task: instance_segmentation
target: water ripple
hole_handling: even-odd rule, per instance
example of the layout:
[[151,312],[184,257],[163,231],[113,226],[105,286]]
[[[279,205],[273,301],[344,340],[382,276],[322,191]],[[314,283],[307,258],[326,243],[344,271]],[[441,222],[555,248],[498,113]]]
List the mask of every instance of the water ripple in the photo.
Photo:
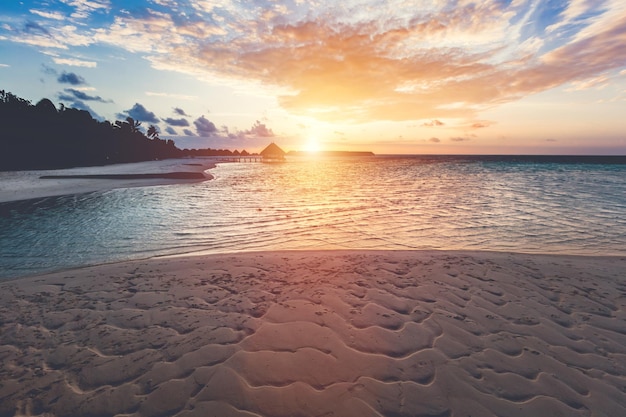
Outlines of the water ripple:
[[377,158],[368,159],[294,160],[282,165],[248,164],[224,164],[212,171],[216,178],[205,183],[128,189],[0,204],[0,277],[11,277],[53,269],[141,257],[201,250],[213,252],[283,249],[353,248],[358,249],[470,249],[506,251],[584,254],[626,254],[626,186],[624,180],[626,165],[536,163],[465,158]]

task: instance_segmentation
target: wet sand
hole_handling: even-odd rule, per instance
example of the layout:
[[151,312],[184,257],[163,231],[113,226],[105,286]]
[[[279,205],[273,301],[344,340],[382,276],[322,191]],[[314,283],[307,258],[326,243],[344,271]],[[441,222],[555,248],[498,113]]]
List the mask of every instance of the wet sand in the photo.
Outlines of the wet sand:
[[554,256],[475,252],[397,251],[295,251],[161,258],[91,267],[0,283],[0,415],[197,416],[602,416],[626,415],[626,258]]

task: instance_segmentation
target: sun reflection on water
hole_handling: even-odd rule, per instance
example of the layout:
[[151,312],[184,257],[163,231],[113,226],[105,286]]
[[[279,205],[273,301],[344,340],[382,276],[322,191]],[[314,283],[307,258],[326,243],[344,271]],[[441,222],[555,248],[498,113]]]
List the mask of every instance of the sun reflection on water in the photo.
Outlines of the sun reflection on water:
[[49,269],[151,256],[196,251],[221,252],[284,249],[458,249],[581,254],[626,254],[626,228],[626,185],[623,181],[625,167],[525,166],[407,158],[328,158],[289,157],[285,164],[236,163],[220,165],[212,171],[215,180],[194,184],[117,190],[5,205],[0,221],[0,272],[6,276]]

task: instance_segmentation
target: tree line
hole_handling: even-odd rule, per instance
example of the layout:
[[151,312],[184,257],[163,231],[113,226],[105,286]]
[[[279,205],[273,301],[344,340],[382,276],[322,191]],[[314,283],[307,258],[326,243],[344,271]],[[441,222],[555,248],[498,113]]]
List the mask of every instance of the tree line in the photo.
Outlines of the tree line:
[[129,117],[122,121],[118,120],[114,122],[95,120],[88,111],[63,106],[59,109],[48,99],[44,98],[34,105],[30,101],[0,89],[0,171],[15,170],[55,169],[82,166],[91,166],[195,156],[234,155],[230,150],[200,149],[178,149],[173,140],[161,139],[155,126],[150,125],[144,134],[140,128],[141,122]]

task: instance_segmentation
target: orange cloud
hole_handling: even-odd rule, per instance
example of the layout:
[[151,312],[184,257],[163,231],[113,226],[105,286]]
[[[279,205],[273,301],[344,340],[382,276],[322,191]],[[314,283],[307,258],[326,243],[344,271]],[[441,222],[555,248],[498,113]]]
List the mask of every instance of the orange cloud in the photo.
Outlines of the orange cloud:
[[373,119],[408,120],[437,116],[457,117],[469,113],[467,108],[444,107],[453,101],[482,102],[494,94],[487,85],[466,86],[463,90],[454,88],[463,78],[477,79],[481,74],[494,72],[492,65],[481,62],[481,57],[474,56],[460,49],[430,50],[400,59],[386,54],[388,38],[385,33],[372,38],[370,25],[337,29],[322,22],[306,22],[300,25],[282,26],[275,28],[264,43],[268,47],[252,48],[248,45],[238,45],[234,48],[214,43],[202,49],[200,59],[212,70],[245,78],[256,78],[266,83],[283,86],[296,93],[279,97],[281,105],[290,111],[330,119],[369,120]]
[[[314,3],[296,2],[251,7],[242,2],[200,0],[187,7],[176,2],[158,1],[159,9],[147,9],[133,15],[125,11],[118,13],[108,27],[93,28],[89,33],[80,33],[79,26],[52,28],[46,36],[36,31],[22,30],[20,41],[53,48],[99,43],[112,44],[133,52],[141,52],[158,68],[185,72],[209,79],[253,81],[274,88],[281,106],[290,112],[326,120],[362,121],[473,118],[481,110],[572,82],[583,82],[626,65],[626,11],[620,1],[610,0],[603,5],[576,0],[561,14],[554,14],[544,28],[539,27],[535,17],[543,11],[541,2],[490,2],[486,3],[438,1],[418,8],[411,2],[385,2],[378,4],[348,1],[339,3],[321,0]],[[85,14],[112,7],[108,1],[76,2],[76,12]]]
[[[410,27],[383,29],[371,22],[346,26],[320,20],[277,26],[259,39],[260,43],[250,43],[247,39],[236,41],[234,49],[218,42],[204,46],[200,59],[214,71],[246,78],[256,78],[267,84],[280,85],[295,93],[280,96],[280,104],[289,111],[329,120],[343,119],[356,121],[377,120],[409,120],[438,117],[472,117],[476,110],[513,100],[573,81],[591,77],[600,72],[623,66],[626,61],[626,18],[616,21],[612,27],[539,56],[528,55],[525,49],[498,63],[497,58],[505,46],[496,44],[479,52],[460,48],[442,48],[416,49],[399,58],[388,51],[397,51],[417,34],[421,36],[434,36],[449,30],[448,25],[464,26],[460,16],[455,12],[445,23],[437,19],[414,23]],[[485,25],[476,24],[470,30],[479,32]],[[483,15],[477,15],[469,20],[482,22]]]

